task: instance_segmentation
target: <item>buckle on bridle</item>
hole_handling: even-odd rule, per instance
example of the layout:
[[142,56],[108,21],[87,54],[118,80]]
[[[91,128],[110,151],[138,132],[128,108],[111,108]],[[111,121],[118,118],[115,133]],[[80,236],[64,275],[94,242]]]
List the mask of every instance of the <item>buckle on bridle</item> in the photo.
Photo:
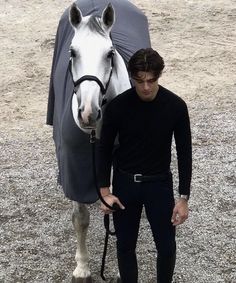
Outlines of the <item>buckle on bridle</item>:
[[134,177],[134,182],[137,182],[138,183],[143,181],[137,179],[137,177],[142,177],[142,174],[135,174]]

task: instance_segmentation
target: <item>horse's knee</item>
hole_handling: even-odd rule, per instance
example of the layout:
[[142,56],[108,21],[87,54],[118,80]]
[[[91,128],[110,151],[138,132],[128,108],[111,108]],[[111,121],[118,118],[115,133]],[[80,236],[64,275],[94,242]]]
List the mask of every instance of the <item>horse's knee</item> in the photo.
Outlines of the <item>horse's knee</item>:
[[87,228],[89,224],[89,212],[86,206],[87,205],[76,203],[75,202],[72,214],[72,220],[74,227],[75,227],[79,226],[83,228]]

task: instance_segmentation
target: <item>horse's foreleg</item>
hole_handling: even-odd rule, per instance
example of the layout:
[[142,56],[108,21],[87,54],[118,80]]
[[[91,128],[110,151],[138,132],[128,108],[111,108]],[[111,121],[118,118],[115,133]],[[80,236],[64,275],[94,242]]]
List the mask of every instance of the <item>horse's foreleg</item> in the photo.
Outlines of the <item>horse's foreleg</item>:
[[92,283],[91,274],[88,264],[88,260],[89,260],[87,247],[86,244],[86,239],[89,223],[89,213],[87,208],[85,204],[81,204],[76,202],[73,202],[73,211],[72,220],[74,228],[76,233],[77,239],[77,246],[75,259],[77,264],[77,266],[73,273],[73,277],[72,282],[75,283]]

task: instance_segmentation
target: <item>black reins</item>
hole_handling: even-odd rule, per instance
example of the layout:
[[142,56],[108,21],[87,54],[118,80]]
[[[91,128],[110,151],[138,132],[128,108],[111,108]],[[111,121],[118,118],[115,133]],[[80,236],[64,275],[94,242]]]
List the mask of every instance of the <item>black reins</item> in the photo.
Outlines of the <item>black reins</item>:
[[116,210],[120,208],[119,207],[117,204],[115,204],[112,206],[109,205],[103,198],[101,194],[100,189],[98,186],[97,178],[96,165],[95,148],[96,137],[96,133],[94,129],[92,129],[90,135],[90,142],[92,145],[92,161],[93,169],[94,181],[98,196],[102,203],[107,207],[112,210]]
[[[94,184],[99,198],[102,203],[107,207],[112,210],[117,210],[120,208],[118,204],[115,203],[113,206],[110,206],[104,199],[101,194],[100,189],[98,186],[96,168],[96,163],[95,150],[96,134],[95,130],[92,130],[90,136],[90,142],[92,145],[92,163],[94,179]],[[105,262],[107,253],[108,242],[110,234],[112,236],[116,235],[115,234],[115,231],[111,231],[110,228],[110,218],[109,214],[105,214],[104,217],[104,225],[106,232],[105,237],[103,254],[102,259],[101,269],[100,274],[101,278],[105,281],[106,279],[104,275],[105,266]]]

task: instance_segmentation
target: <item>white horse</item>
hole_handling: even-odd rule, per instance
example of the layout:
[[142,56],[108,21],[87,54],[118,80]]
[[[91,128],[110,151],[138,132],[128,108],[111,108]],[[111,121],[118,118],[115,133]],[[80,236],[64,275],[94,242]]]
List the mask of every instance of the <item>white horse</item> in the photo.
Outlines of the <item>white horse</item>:
[[[71,71],[74,83],[74,92],[72,100],[72,109],[74,121],[80,129],[90,135],[91,129],[95,129],[99,136],[99,129],[102,119],[102,104],[106,101],[108,102],[116,96],[130,87],[130,81],[124,61],[113,45],[110,37],[110,33],[115,19],[115,11],[110,3],[103,11],[101,18],[90,16],[83,17],[79,8],[74,4],[71,7],[69,15],[71,24],[74,30],[74,36],[72,40],[70,48],[71,56]],[[85,283],[92,282],[90,269],[88,263],[89,258],[86,243],[86,237],[89,224],[89,213],[85,204],[73,202],[74,207],[73,216],[73,223],[77,237],[77,248],[75,257],[77,265],[73,273],[73,278],[72,282],[83,282]]]

